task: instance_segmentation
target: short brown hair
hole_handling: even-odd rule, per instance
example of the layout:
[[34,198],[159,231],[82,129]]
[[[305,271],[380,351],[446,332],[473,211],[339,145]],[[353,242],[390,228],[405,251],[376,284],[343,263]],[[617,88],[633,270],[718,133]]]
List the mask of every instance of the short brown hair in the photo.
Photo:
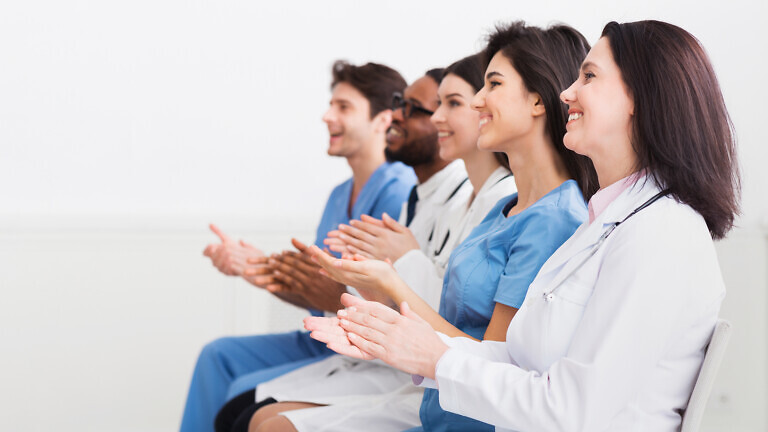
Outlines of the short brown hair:
[[370,62],[360,66],[353,65],[343,60],[338,60],[333,64],[332,71],[333,78],[331,85],[332,90],[339,83],[343,82],[350,85],[363,94],[370,104],[370,118],[374,117],[380,112],[391,108],[393,93],[402,93],[407,85],[403,77],[395,70],[387,66]]

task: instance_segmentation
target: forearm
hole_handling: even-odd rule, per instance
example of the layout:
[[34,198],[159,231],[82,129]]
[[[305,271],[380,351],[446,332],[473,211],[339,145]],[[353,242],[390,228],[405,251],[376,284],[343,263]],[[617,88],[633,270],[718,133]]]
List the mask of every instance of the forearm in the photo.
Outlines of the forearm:
[[434,330],[451,337],[463,337],[475,340],[477,339],[463,332],[454,326],[433,309],[432,309],[428,303],[417,294],[401,279],[397,279],[389,282],[386,291],[395,304],[399,305],[403,302],[407,302],[413,311],[430,324]]

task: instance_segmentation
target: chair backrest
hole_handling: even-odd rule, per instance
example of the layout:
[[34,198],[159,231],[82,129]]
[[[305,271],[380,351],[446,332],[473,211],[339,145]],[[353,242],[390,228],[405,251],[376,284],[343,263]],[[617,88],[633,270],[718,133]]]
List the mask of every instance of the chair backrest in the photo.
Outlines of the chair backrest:
[[683,415],[681,432],[698,432],[704,415],[707,402],[712,390],[715,379],[725,353],[731,330],[731,326],[729,322],[720,318],[717,323],[705,355],[704,360],[687,407]]

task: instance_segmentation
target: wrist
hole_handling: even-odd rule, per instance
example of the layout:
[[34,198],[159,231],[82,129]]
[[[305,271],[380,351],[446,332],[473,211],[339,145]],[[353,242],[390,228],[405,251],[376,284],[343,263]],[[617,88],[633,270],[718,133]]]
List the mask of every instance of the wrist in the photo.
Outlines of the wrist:
[[427,378],[434,380],[436,380],[437,370],[440,361],[449,349],[450,348],[441,341],[438,349],[434,351],[428,362],[422,375]]

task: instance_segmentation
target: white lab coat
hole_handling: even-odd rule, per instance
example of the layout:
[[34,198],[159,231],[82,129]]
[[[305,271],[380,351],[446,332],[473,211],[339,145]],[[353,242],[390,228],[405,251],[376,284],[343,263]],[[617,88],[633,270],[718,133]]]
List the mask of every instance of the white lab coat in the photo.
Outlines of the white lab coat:
[[[665,196],[620,225],[589,260],[579,267],[608,225],[619,221],[659,191],[650,182],[631,187],[616,198],[592,224],[585,223],[544,265],[530,287],[526,299],[509,326],[506,342],[476,342],[463,338],[444,338],[451,347],[437,364],[436,378],[442,408],[495,425],[498,430],[535,431],[677,431],[689,398],[725,292],[714,248],[703,218],[687,206]],[[562,285],[546,297],[562,281]]]

